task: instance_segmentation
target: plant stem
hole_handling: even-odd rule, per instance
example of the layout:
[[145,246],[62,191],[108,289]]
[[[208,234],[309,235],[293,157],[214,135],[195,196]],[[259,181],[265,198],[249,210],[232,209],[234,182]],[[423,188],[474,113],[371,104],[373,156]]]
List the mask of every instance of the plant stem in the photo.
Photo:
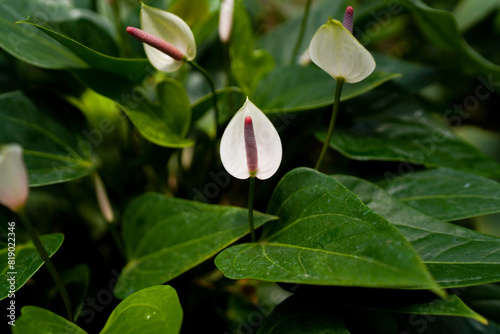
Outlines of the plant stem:
[[254,225],[253,208],[254,196],[255,180],[255,176],[250,176],[248,205],[248,214],[251,237],[252,242],[256,241]]
[[299,35],[292,53],[290,63],[293,64],[299,52],[300,46],[301,46],[305,31],[309,14],[311,2],[311,0],[307,0],[305,6],[304,14],[302,20],[300,28]]
[[345,79],[341,77],[336,78],[337,83],[336,88],[333,107],[332,114],[327,135],[326,139],[324,143],[323,148],[315,168],[318,171],[322,164],[330,143],[333,133],[333,131],[338,111],[340,102],[340,98],[342,89]]
[[187,62],[194,68],[200,72],[205,78],[212,92],[213,106],[215,111],[215,115],[216,133],[215,137],[217,137],[219,122],[218,124],[219,114],[217,102],[217,96],[214,83],[211,77],[208,72],[195,62],[195,61],[192,60]]
[[130,55],[130,51],[129,44],[127,40],[127,36],[121,20],[120,9],[120,5],[119,0],[111,0],[111,5],[113,13],[115,28],[117,31],[118,40],[118,44],[120,49],[120,57],[127,57]]
[[74,318],[73,311],[69,295],[55,267],[50,259],[37,234],[26,213],[24,207],[17,212],[22,221],[28,233],[40,256],[44,262],[58,289],[64,302],[66,308],[68,319],[69,321],[74,322]]

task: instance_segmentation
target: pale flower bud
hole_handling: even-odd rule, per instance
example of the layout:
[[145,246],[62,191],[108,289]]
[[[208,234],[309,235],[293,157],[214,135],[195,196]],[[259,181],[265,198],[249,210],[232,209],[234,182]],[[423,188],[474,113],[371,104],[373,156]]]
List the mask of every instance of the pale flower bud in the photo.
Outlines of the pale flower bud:
[[7,207],[13,211],[16,212],[24,206],[27,200],[29,192],[28,173],[23,158],[23,148],[18,144],[10,144],[3,146],[0,150],[0,203]]
[[108,197],[103,183],[101,179],[96,172],[94,175],[94,183],[98,205],[103,216],[108,223],[114,222],[114,215],[113,210]]
[[230,38],[233,22],[234,6],[234,0],[222,0],[220,11],[219,22],[219,36],[222,43],[228,43]]

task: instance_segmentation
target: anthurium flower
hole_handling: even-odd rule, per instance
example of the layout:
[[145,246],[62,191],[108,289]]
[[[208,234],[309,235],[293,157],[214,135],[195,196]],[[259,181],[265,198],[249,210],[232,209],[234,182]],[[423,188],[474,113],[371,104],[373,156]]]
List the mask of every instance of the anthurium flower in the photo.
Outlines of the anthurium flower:
[[247,98],[246,102],[230,121],[221,138],[220,151],[221,160],[225,169],[234,177],[240,179],[244,179],[255,176],[260,179],[267,179],[274,175],[280,165],[282,157],[282,147],[280,137],[274,126],[264,113]]
[[314,35],[309,46],[309,55],[314,63],[334,78],[342,78],[348,83],[355,83],[364,79],[374,71],[376,64],[372,56],[359,42],[352,34],[349,30],[345,28],[341,22],[330,18],[327,23],[321,26]]
[[226,43],[229,41],[231,33],[233,21],[234,7],[234,0],[222,0],[220,11],[219,24],[219,35],[221,42]]
[[141,30],[131,27],[127,28],[127,32],[143,42],[146,55],[153,66],[159,70],[165,72],[172,72],[177,70],[182,66],[184,59],[191,62],[196,56],[196,45],[193,33],[187,24],[180,18],[172,13],[142,4],[141,11]]
[[13,211],[16,212],[24,206],[28,197],[29,191],[28,176],[25,164],[23,158],[23,148],[18,144],[10,144],[0,148],[0,203],[7,207]]

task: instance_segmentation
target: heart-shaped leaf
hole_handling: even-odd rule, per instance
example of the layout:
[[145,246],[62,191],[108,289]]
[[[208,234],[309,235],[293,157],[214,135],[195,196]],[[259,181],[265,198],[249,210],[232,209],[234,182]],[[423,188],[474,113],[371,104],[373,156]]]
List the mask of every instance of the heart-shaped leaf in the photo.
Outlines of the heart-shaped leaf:
[[0,144],[19,143],[24,147],[24,156],[29,175],[30,186],[39,186],[69,181],[86,176],[94,170],[95,166],[89,155],[88,146],[92,147],[88,141],[81,140],[62,124],[45,113],[43,113],[33,104],[29,98],[19,91],[0,94]]
[[391,222],[414,246],[438,283],[444,287],[458,287],[482,284],[500,281],[500,238],[483,234],[458,226],[436,220],[408,206],[387,194],[379,187],[364,180],[350,176],[342,176],[336,175],[335,178],[359,196],[361,200],[373,210]]
[[[10,295],[10,285],[7,279],[11,277],[15,277],[15,291],[19,290],[38,270],[44,263],[31,241],[24,244],[14,238],[7,238],[9,231],[5,231],[5,242],[4,248],[0,250],[0,258],[1,262],[0,273],[0,301]],[[40,239],[50,258],[55,253],[63,243],[64,237],[62,234],[57,233],[40,236]],[[17,241],[15,253],[15,264],[11,268],[9,264],[9,246]]]
[[428,215],[441,220],[454,220],[496,213],[500,213],[500,184],[492,180],[472,174],[445,168],[412,173],[390,181],[384,185],[384,189],[391,195],[412,207]]
[[398,231],[390,223],[367,207],[351,192],[331,177],[307,168],[298,168],[285,175],[278,185],[270,201],[268,212],[281,217],[280,221],[266,226],[262,239],[259,243],[244,244],[231,247],[219,254],[216,259],[216,265],[227,277],[235,279],[250,278],[270,281],[326,285],[429,289],[441,295],[441,290],[433,280],[414,249]]
[[[178,199],[150,193],[137,198],[129,205],[124,215],[123,227],[128,263],[123,270],[117,285],[124,288],[115,289],[115,295],[122,298],[145,287],[166,282],[181,274],[213,256],[218,252],[249,232],[248,217],[248,210],[226,206],[211,205]],[[276,218],[272,216],[258,213],[254,216],[256,227]]]

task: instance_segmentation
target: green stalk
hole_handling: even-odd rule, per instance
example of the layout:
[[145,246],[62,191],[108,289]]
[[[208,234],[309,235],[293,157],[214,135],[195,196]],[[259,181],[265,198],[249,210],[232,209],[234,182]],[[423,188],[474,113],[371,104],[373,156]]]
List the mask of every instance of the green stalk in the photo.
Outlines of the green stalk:
[[293,64],[299,52],[300,47],[304,36],[308,18],[310,10],[311,2],[311,0],[307,0],[305,6],[304,14],[302,20],[300,28],[299,35],[292,53],[290,63]]
[[249,224],[250,228],[251,237],[251,241],[254,242],[256,241],[254,225],[253,208],[254,196],[255,180],[255,176],[250,176],[249,184],[249,188],[248,211]]
[[187,62],[194,68],[200,72],[205,78],[212,92],[213,105],[215,112],[216,135],[215,137],[217,137],[218,128],[219,122],[218,124],[219,114],[217,102],[217,96],[215,86],[213,81],[209,73],[194,61],[192,60]]
[[17,213],[21,219],[28,233],[40,256],[44,262],[57,287],[66,307],[67,315],[69,321],[74,322],[74,318],[73,311],[70,298],[68,293],[55,267],[50,259],[37,234],[26,213],[24,208],[21,208]]
[[333,107],[332,114],[327,135],[326,139],[324,143],[323,148],[315,168],[318,171],[322,164],[330,143],[333,133],[333,131],[339,107],[342,88],[345,81],[345,79],[341,77],[336,78],[337,83],[336,88]]
[[130,46],[127,40],[127,36],[121,20],[120,11],[120,7],[119,0],[111,0],[111,5],[113,13],[115,28],[117,30],[118,42],[121,57],[127,57],[131,54],[130,50]]

